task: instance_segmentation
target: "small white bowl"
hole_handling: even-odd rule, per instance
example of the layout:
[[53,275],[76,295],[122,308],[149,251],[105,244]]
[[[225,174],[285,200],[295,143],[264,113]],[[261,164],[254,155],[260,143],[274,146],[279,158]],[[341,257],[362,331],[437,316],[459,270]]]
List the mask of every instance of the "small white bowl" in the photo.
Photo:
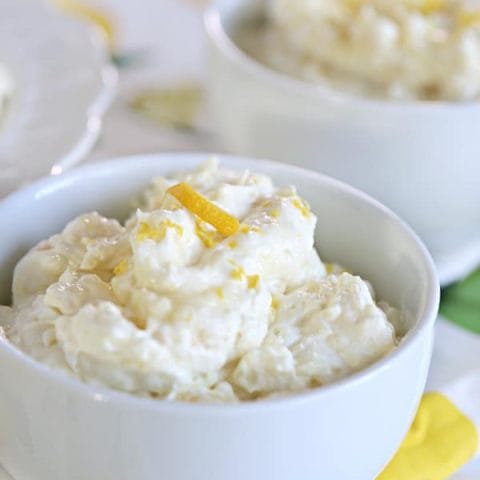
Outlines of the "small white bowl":
[[367,192],[387,205],[408,221],[429,246],[439,267],[441,282],[447,283],[463,275],[480,260],[480,102],[462,103],[430,102],[400,102],[358,98],[323,86],[306,83],[270,69],[255,61],[234,44],[232,37],[240,21],[258,14],[263,3],[256,0],[218,0],[205,12],[205,24],[208,40],[209,76],[211,103],[214,125],[227,148],[237,154],[269,158],[317,170],[345,181]]
[[[0,462],[17,480],[79,480],[92,479],[113,480],[192,480],[264,480],[373,479],[398,447],[411,422],[424,387],[431,354],[434,322],[438,309],[439,289],[434,266],[428,252],[413,232],[391,212],[369,197],[342,183],[316,173],[287,165],[232,157],[219,157],[223,166],[267,173],[279,184],[295,184],[319,217],[315,243],[324,259],[341,263],[371,281],[379,297],[402,309],[408,315],[408,332],[397,349],[370,367],[331,385],[290,397],[232,405],[203,405],[176,403],[137,397],[85,384],[33,360],[6,341],[0,341]],[[157,175],[194,167],[206,159],[204,154],[166,154],[134,157],[76,169],[61,176],[40,181],[0,202],[0,302],[8,302],[12,267],[22,254],[40,240],[58,231],[77,214],[95,209],[106,215],[124,218],[130,208],[131,200]]]

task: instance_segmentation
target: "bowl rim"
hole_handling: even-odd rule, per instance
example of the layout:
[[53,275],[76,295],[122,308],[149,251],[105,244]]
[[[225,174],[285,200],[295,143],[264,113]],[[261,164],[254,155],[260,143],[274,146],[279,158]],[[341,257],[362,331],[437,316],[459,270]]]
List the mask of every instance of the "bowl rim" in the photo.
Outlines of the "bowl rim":
[[422,261],[428,280],[425,285],[425,303],[423,311],[416,318],[416,322],[397,346],[384,357],[365,368],[346,377],[321,387],[274,398],[267,398],[260,401],[246,401],[235,403],[191,403],[158,399],[115,390],[105,386],[87,383],[76,377],[40,362],[18,348],[5,337],[0,334],[0,355],[7,355],[48,380],[61,384],[71,392],[94,401],[173,414],[200,413],[210,415],[233,415],[248,412],[269,410],[273,408],[291,408],[333,394],[337,394],[363,383],[389,368],[391,364],[407,354],[432,328],[437,316],[440,296],[440,289],[435,266],[428,250],[410,226],[389,209],[373,198],[352,186],[323,174],[300,167],[273,161],[239,156],[210,153],[173,152],[167,153],[114,157],[104,161],[74,168],[64,173],[40,179],[27,186],[12,193],[0,201],[0,215],[12,205],[22,202],[27,198],[34,199],[53,194],[66,188],[74,188],[75,183],[88,181],[89,178],[107,175],[114,170],[123,172],[126,177],[131,168],[138,168],[144,165],[158,165],[159,175],[166,169],[161,163],[162,158],[176,158],[178,167],[172,167],[173,172],[182,168],[182,159],[190,158],[199,164],[210,156],[215,156],[228,168],[238,168],[230,164],[245,163],[245,168],[260,164],[273,171],[287,171],[297,176],[313,177],[319,184],[355,198],[371,209],[375,210],[395,223],[417,252]]
[[227,0],[214,0],[205,10],[203,16],[203,25],[207,36],[228,61],[241,68],[250,75],[260,81],[278,88],[289,89],[297,94],[312,97],[316,99],[324,98],[339,104],[351,104],[356,108],[386,109],[395,113],[413,112],[411,113],[450,114],[454,111],[467,111],[480,109],[480,99],[467,101],[425,100],[399,100],[370,97],[353,94],[321,84],[310,83],[273,69],[256,60],[243,51],[235,42],[224,25],[219,7]]

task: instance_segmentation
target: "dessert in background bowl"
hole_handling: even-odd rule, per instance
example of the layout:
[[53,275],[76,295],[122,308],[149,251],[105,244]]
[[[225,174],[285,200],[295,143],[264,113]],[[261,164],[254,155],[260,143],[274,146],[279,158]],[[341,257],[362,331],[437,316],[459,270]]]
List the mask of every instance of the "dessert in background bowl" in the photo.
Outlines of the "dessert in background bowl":
[[[2,422],[0,460],[14,476],[59,480],[74,472],[78,478],[94,478],[101,471],[103,480],[157,479],[188,480],[261,479],[273,476],[281,480],[326,478],[349,479],[359,472],[372,479],[389,460],[409,427],[424,386],[429,363],[439,293],[435,270],[430,256],[413,232],[389,210],[352,188],[316,173],[283,164],[220,156],[221,171],[210,165],[190,176],[170,177],[173,172],[194,170],[205,160],[205,155],[173,154],[120,159],[79,169],[34,184],[0,202],[0,226],[4,232],[0,241],[0,301],[9,304],[14,265],[22,258],[15,274],[14,317],[2,310],[2,321],[15,323],[12,338],[21,349],[5,338],[0,343],[0,418]],[[250,362],[234,376],[243,387],[225,382],[211,398],[197,398],[215,384],[204,372],[222,377],[220,365],[232,355],[242,363],[251,352]],[[168,399],[174,375],[200,387],[170,395],[180,400],[222,400],[211,404],[166,401],[144,395],[148,390]],[[342,365],[341,359],[354,368],[317,383],[310,377],[314,365]],[[355,274],[367,279],[378,297],[402,312],[401,323],[374,305],[369,288]],[[152,355],[144,342],[155,329],[158,343],[169,344],[163,356]],[[132,213],[132,203],[156,176],[171,178],[158,180],[148,192],[141,212]],[[322,260],[345,266],[354,274],[342,273],[331,265],[326,273],[312,246],[315,216],[318,220],[313,242]],[[272,348],[254,347],[259,337],[268,338],[271,326]],[[268,377],[268,354],[285,358],[274,362],[276,372]],[[100,213],[77,219],[61,234],[54,235],[78,215],[95,210]],[[51,366],[63,364],[90,385]],[[325,350],[320,333],[339,342]],[[257,380],[267,381],[252,396],[248,391]],[[395,346],[389,318],[402,338]],[[242,403],[224,392],[247,393]],[[314,352],[331,353],[323,360],[308,355]],[[301,198],[293,190],[273,186],[295,185]],[[303,371],[292,377],[291,363]],[[133,395],[108,389],[103,385],[130,391]],[[192,330],[202,342],[190,343]],[[247,169],[254,173],[230,173]]]
[[249,55],[268,66],[295,77],[314,83],[323,83],[331,87],[364,96],[403,100],[431,100],[466,101],[478,99],[480,95],[480,10],[474,10],[466,0],[315,0],[269,0],[265,6],[265,16],[239,26],[234,39]]
[[480,133],[480,104],[478,100],[480,28],[477,23],[478,15],[462,2],[394,2],[379,0],[356,2],[307,2],[232,0],[217,0],[204,15],[209,47],[211,104],[217,130],[226,146],[233,152],[271,158],[312,168],[341,179],[366,191],[390,206],[415,228],[431,249],[443,284],[463,275],[480,260],[480,192],[477,180],[480,176],[480,146],[476,139]]

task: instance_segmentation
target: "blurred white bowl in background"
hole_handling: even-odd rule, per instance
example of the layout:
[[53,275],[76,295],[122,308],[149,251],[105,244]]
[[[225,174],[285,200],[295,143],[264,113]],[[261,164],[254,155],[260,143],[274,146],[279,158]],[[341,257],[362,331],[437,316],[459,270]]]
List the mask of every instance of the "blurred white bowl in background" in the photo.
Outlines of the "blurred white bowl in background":
[[442,283],[447,283],[465,274],[480,262],[480,103],[406,102],[375,100],[352,96],[323,86],[306,83],[270,69],[252,59],[235,45],[232,39],[238,24],[260,14],[262,3],[257,0],[217,0],[205,13],[205,25],[208,41],[211,104],[215,127],[228,149],[235,153],[273,159],[317,170],[345,181],[367,192],[387,205],[408,221],[424,240],[434,256]]

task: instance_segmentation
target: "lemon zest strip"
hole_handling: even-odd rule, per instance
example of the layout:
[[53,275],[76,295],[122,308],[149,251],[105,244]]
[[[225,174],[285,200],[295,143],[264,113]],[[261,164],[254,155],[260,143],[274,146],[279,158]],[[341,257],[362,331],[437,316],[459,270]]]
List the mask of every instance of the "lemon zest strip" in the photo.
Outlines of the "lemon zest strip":
[[184,181],[171,187],[166,191],[171,195],[177,199],[184,207],[204,221],[211,225],[222,235],[226,237],[230,236],[236,233],[240,226],[239,220],[222,209],[207,199]]

